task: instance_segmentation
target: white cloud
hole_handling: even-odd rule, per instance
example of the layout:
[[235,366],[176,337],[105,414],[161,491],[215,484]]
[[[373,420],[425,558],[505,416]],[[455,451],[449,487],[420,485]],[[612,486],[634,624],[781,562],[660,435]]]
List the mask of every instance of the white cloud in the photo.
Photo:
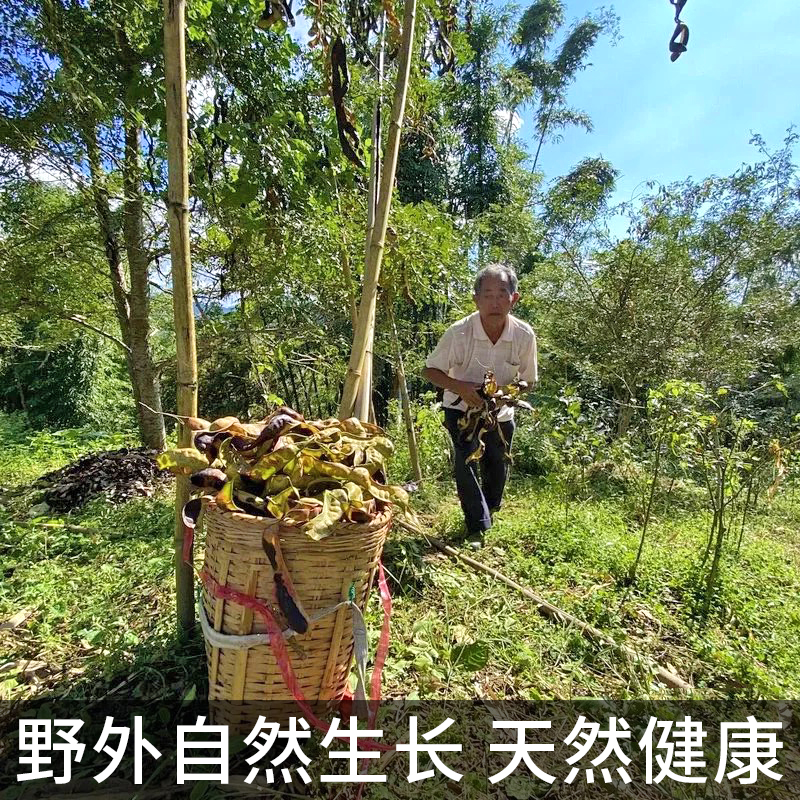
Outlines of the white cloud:
[[[495,109],[495,117],[501,134],[504,134],[508,127],[510,117],[512,112],[508,109]],[[523,121],[520,115],[515,110],[511,119],[511,131],[512,135],[517,134],[522,127]]]

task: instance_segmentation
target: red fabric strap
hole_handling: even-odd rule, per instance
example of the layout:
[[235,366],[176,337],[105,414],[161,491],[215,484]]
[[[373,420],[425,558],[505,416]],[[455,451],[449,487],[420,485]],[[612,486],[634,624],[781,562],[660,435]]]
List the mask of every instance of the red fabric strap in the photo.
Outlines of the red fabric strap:
[[[330,726],[315,715],[305,698],[294,673],[283,633],[271,612],[266,606],[255,598],[219,584],[211,575],[204,571],[199,575],[206,588],[214,597],[230,600],[254,611],[264,619],[269,635],[269,642],[286,686],[297,704],[303,712],[305,717],[314,727],[323,732],[328,732]],[[392,745],[388,745],[369,739],[363,739],[359,742],[366,750],[393,751],[397,749]],[[377,684],[375,673],[372,680],[373,694],[372,703],[376,715],[380,696],[374,694],[375,686],[380,690],[380,674],[376,660]],[[384,628],[388,638],[388,619],[384,615]],[[347,738],[347,734],[341,734],[336,738]],[[385,585],[385,577],[381,578]],[[388,586],[386,590],[388,597]],[[383,600],[383,589],[381,593]]]

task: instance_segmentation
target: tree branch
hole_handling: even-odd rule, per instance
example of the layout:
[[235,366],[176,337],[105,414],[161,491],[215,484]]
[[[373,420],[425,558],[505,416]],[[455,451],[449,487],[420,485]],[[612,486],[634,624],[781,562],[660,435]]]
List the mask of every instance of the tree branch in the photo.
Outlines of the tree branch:
[[106,332],[90,323],[80,315],[74,314],[64,318],[84,327],[113,342],[128,353],[131,353],[131,348],[120,339]]

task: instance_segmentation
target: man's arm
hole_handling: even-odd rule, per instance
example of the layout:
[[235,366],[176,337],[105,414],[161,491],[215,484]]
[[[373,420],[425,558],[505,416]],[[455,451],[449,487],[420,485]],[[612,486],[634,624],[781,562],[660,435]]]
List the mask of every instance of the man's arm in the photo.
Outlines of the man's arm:
[[427,380],[436,386],[450,391],[458,395],[471,407],[481,407],[484,402],[476,390],[476,385],[467,381],[462,381],[452,378],[440,369],[429,367],[425,367],[422,372],[422,376]]

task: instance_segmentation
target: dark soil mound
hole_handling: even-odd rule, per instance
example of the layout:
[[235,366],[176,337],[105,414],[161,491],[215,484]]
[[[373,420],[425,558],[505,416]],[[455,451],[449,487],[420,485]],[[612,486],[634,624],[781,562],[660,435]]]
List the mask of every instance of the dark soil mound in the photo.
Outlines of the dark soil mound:
[[37,487],[45,489],[44,499],[52,510],[66,512],[80,508],[89,500],[104,494],[111,502],[121,503],[140,496],[151,496],[159,488],[172,481],[173,477],[168,471],[159,469],[154,461],[158,452],[145,448],[124,448],[119,450],[94,453],[84,456],[66,467],[43,475],[36,482]]

